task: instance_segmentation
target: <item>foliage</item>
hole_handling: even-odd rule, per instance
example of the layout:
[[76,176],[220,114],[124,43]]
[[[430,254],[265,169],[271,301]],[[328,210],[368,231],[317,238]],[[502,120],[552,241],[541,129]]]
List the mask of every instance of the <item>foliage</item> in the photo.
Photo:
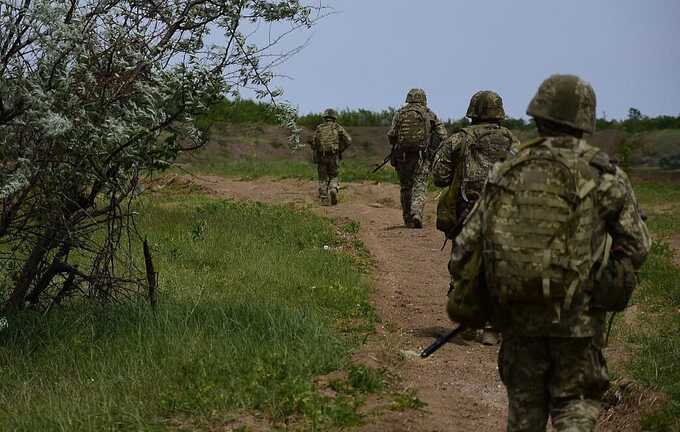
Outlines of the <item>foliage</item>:
[[[44,317],[25,312],[11,317],[8,327],[0,333],[0,430],[31,431],[54,430],[84,431],[107,430],[173,430],[176,423],[208,422],[208,427],[187,429],[213,430],[235,411],[252,410],[279,423],[291,419],[310,423],[309,431],[359,423],[357,409],[361,399],[348,394],[332,400],[316,392],[313,377],[345,367],[350,349],[365,339],[364,328],[371,328],[372,310],[368,302],[368,286],[353,257],[343,252],[345,243],[329,220],[287,207],[214,200],[198,194],[154,196],[141,211],[138,222],[149,237],[160,270],[161,296],[158,310],[153,314],[144,303],[126,302],[103,309],[87,303],[68,303],[61,313]],[[356,368],[353,381],[362,389],[377,388],[381,384],[375,373]],[[199,236],[194,233],[196,225],[203,227]]]
[[[191,122],[227,92],[235,96],[242,87],[254,88],[258,96],[278,97],[281,90],[270,88],[274,66],[289,56],[272,53],[272,47],[287,33],[313,25],[312,8],[296,0],[278,1],[256,0],[182,0],[146,2],[123,0],[98,1],[5,0],[0,6],[0,201],[0,302],[6,300],[7,309],[22,309],[27,302],[35,306],[57,304],[76,291],[107,302],[120,296],[122,290],[137,288],[140,275],[130,264],[131,251],[122,248],[133,227],[131,203],[137,195],[139,176],[166,167],[181,151],[200,147],[206,138]],[[249,37],[254,26],[271,24],[282,21],[287,27],[282,35],[271,34],[264,45],[254,45]],[[297,133],[292,108],[279,104],[278,119]],[[223,44],[209,44],[206,40],[210,33],[222,35]]]
[[637,348],[629,366],[634,377],[642,383],[670,396],[670,402],[659,412],[650,414],[644,420],[642,429],[653,431],[675,430],[679,425],[680,410],[680,370],[676,367],[680,359],[680,335],[677,330],[680,326],[680,286],[677,282],[680,277],[680,269],[674,262],[674,251],[664,239],[677,233],[680,229],[680,189],[676,183],[665,183],[645,181],[636,183],[635,191],[642,207],[648,215],[647,223],[655,238],[651,252],[640,273],[641,284],[635,293],[633,301],[639,306],[638,311],[640,315],[636,320],[623,320],[625,339]]
[[676,116],[670,116],[666,115],[651,117],[644,115],[638,110],[634,108],[630,108],[628,118],[624,120],[608,120],[604,118],[598,119],[596,126],[598,130],[609,129],[619,129],[632,134],[644,132],[648,132],[657,130],[674,129],[680,129],[680,115]]

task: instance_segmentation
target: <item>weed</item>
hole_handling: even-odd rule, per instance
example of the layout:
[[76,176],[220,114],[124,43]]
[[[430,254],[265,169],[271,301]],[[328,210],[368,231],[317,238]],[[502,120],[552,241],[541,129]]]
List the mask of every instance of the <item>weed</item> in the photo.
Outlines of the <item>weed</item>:
[[421,409],[428,405],[418,398],[414,389],[409,389],[399,393],[394,394],[393,399],[391,406],[391,409],[395,411],[404,411],[408,409],[420,410]]

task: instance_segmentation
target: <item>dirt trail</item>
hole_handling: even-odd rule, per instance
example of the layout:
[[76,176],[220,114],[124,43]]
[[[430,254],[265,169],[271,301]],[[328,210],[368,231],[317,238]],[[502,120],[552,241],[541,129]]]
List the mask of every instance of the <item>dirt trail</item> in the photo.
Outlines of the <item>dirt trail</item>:
[[263,179],[245,182],[214,176],[195,176],[191,180],[214,195],[272,203],[286,203],[309,207],[318,214],[332,218],[350,218],[360,222],[360,237],[376,261],[374,303],[380,318],[377,331],[356,355],[356,360],[386,369],[404,389],[415,389],[418,398],[428,404],[423,410],[395,411],[384,409],[360,430],[367,431],[501,431],[505,425],[506,397],[497,373],[496,359],[499,348],[483,346],[473,341],[467,343],[458,338],[427,360],[418,359],[414,354],[452,327],[445,313],[445,295],[448,285],[447,261],[450,245],[442,251],[443,236],[434,228],[434,203],[428,203],[425,228],[420,230],[404,229],[398,202],[398,186],[387,184],[352,183],[343,188],[338,207],[322,207],[315,204],[316,184],[308,181]]

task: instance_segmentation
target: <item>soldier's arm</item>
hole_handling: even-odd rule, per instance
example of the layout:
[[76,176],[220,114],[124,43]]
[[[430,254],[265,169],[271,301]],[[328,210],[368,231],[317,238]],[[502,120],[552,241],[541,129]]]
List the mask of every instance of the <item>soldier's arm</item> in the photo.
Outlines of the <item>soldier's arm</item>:
[[397,129],[399,114],[398,112],[394,115],[390,129],[388,131],[387,135],[388,141],[391,146],[394,146],[397,142],[397,133],[398,135]]
[[458,133],[448,138],[440,147],[434,158],[432,169],[433,182],[438,187],[446,187],[450,185],[455,174],[455,169],[458,164],[460,156],[460,150],[462,139],[462,134]]
[[434,113],[430,111],[432,115],[432,132],[437,135],[440,141],[444,141],[448,136],[448,132],[445,127],[444,123],[440,120],[438,118]]
[[613,240],[613,251],[628,257],[637,269],[641,266],[649,253],[651,246],[651,236],[642,216],[639,206],[630,182],[627,175],[617,166],[614,173],[604,175],[600,187],[602,194],[601,202],[606,215],[607,229]]
[[340,151],[343,152],[352,144],[352,139],[350,135],[348,133],[342,126],[338,125],[339,127],[340,147]]

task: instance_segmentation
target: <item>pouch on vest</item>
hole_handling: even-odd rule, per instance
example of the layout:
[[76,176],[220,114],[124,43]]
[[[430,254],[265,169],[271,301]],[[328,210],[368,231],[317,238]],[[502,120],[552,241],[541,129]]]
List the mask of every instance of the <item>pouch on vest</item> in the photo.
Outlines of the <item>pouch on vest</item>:
[[491,320],[491,311],[489,297],[484,281],[484,277],[482,271],[482,258],[481,249],[478,249],[473,252],[468,260],[458,269],[453,273],[447,304],[447,313],[450,319],[467,327],[472,328],[482,328],[485,324]]

